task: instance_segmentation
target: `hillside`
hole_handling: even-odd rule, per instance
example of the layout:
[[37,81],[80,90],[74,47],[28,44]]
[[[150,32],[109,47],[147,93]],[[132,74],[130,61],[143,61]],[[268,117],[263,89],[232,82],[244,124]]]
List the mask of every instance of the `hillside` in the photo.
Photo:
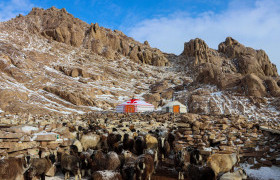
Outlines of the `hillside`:
[[168,54],[150,46],[148,42],[141,43],[117,30],[112,30],[101,27],[96,23],[88,24],[74,17],[65,10],[52,7],[48,9],[33,8],[31,12],[25,16],[20,15],[9,21],[0,23],[0,110],[3,114],[66,114],[105,110],[113,110],[117,104],[132,97],[142,98],[160,108],[174,95],[176,99],[187,105],[189,113],[208,114],[230,114],[243,115],[252,120],[258,120],[272,126],[277,126],[280,113],[280,79],[275,65],[271,63],[266,53],[262,50],[257,50],[244,46],[234,39],[229,37],[219,45],[218,50],[211,49],[203,40],[197,38],[185,43],[184,50],[181,55]]

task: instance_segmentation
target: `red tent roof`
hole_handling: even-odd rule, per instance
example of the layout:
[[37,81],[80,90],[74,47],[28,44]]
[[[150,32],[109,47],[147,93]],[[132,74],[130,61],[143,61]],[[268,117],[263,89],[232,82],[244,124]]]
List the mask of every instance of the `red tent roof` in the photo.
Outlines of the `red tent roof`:
[[153,105],[139,99],[130,99],[130,100],[119,105],[117,106],[130,105],[136,105],[149,106],[153,106]]

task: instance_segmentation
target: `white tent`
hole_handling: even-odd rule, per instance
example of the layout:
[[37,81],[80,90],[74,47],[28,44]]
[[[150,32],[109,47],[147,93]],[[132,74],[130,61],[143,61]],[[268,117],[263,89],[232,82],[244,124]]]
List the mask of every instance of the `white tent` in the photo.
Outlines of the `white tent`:
[[154,105],[148,103],[144,101],[137,99],[130,99],[130,100],[121,104],[117,105],[116,110],[117,112],[122,113],[128,113],[143,112],[154,111]]
[[179,113],[187,113],[187,107],[181,103],[177,101],[170,101],[172,102],[168,102],[167,104],[162,107],[162,111],[166,112]]

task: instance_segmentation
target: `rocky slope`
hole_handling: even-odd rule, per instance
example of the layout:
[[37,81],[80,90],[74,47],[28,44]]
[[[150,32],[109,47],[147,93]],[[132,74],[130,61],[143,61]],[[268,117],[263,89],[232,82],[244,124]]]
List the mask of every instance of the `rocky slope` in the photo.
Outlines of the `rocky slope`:
[[242,114],[252,120],[257,119],[263,119],[272,124],[279,119],[279,104],[277,100],[280,96],[280,80],[276,68],[263,50],[255,50],[241,44],[232,38],[228,38],[218,46],[218,50],[211,49],[202,39],[194,39],[185,43],[182,55],[166,54],[155,48],[150,47],[148,42],[141,43],[136,41],[117,30],[113,31],[99,26],[98,23],[88,24],[74,17],[65,10],[53,8],[45,9],[34,8],[26,17],[21,15],[9,21],[0,23],[0,113],[24,113],[38,114],[61,113],[65,114],[80,113],[96,110],[114,110],[116,104],[134,96],[148,101],[159,107],[174,96],[178,100],[188,105],[188,112],[203,114]]

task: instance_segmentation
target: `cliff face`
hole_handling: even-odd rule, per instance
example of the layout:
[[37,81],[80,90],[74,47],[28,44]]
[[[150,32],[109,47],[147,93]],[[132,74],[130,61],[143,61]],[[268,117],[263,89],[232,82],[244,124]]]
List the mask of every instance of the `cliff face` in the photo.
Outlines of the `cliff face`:
[[[155,48],[151,48],[147,41],[142,44],[125,35],[121,31],[107,29],[98,25],[98,23],[88,24],[74,17],[65,10],[53,8],[45,9],[34,8],[26,17],[21,15],[9,21],[0,23],[0,113],[54,114],[60,114],[83,113],[98,110],[114,110],[117,104],[133,97],[144,99],[158,107],[162,106],[173,98],[180,101],[188,106],[188,112],[203,114],[241,114],[253,120],[262,117],[265,113],[269,121],[275,120],[279,114],[279,107],[275,100],[280,94],[279,87],[280,83],[276,68],[270,61],[265,52],[246,47],[230,37],[219,45],[218,50],[211,49],[204,41],[198,38],[185,43],[183,53],[179,56],[164,53]],[[276,114],[272,109],[276,107]]]

